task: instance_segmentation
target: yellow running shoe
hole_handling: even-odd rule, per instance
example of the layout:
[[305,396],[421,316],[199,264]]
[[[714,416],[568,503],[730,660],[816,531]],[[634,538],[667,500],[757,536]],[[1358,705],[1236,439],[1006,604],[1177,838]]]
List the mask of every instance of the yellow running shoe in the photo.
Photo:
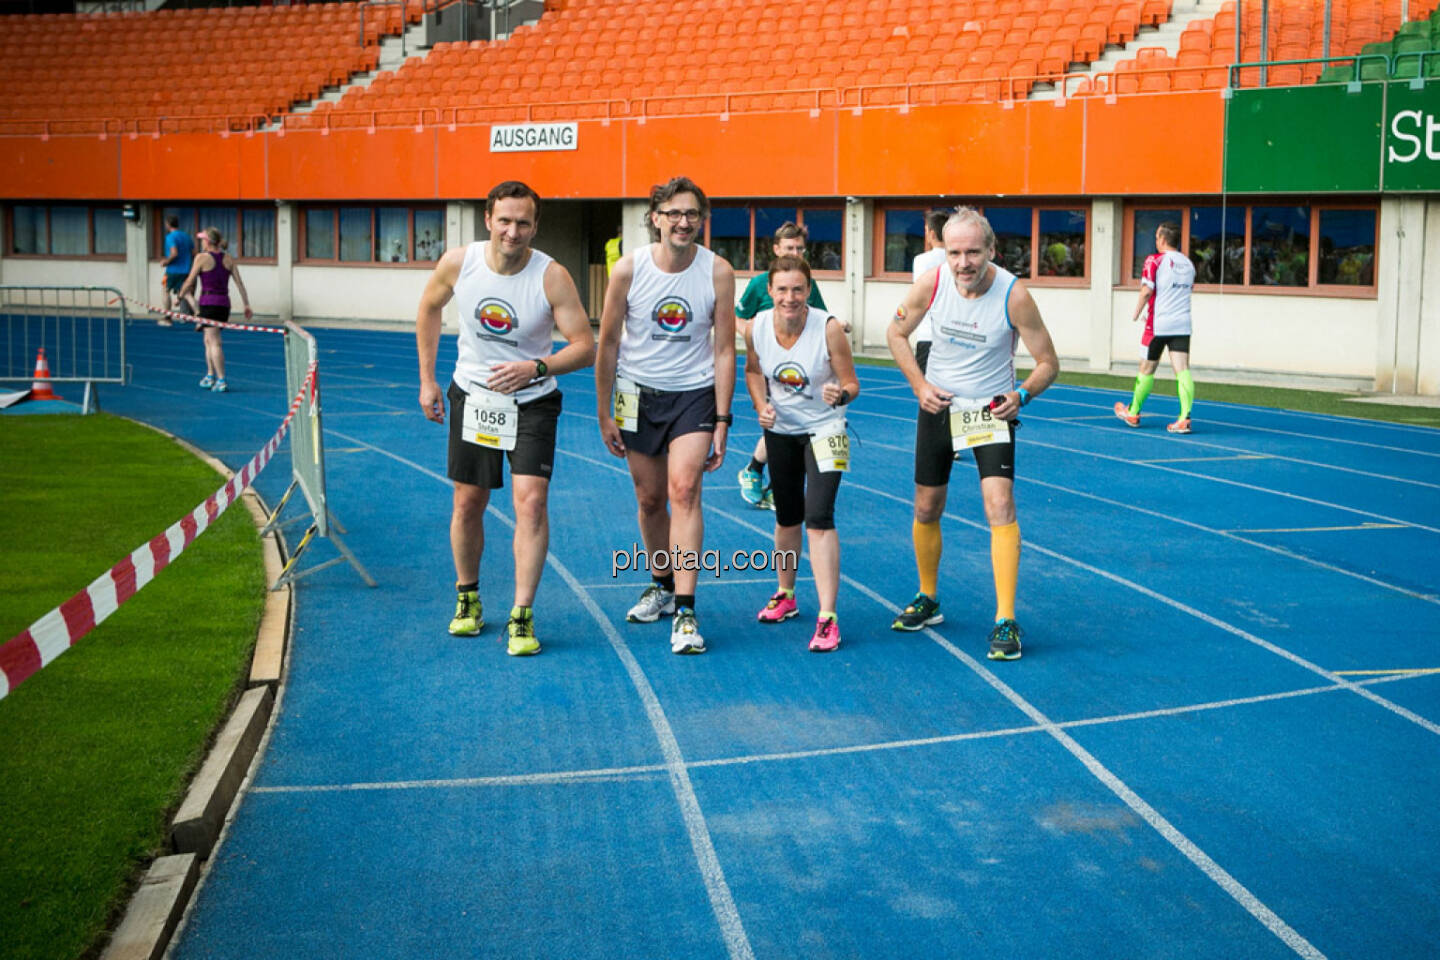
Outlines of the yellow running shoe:
[[507,653],[511,656],[529,656],[540,653],[540,645],[534,634],[533,616],[532,611],[528,608],[513,608],[507,624]]
[[457,636],[475,636],[479,634],[484,625],[482,607],[477,591],[458,591],[455,615],[449,626],[449,634]]

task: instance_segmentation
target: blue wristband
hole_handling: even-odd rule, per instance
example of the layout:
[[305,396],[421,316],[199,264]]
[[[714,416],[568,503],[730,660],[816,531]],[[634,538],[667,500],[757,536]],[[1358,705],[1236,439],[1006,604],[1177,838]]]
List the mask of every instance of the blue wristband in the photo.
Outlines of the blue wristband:
[[1029,392],[1024,387],[1019,387],[1017,390],[1020,406],[1028,405],[1031,399]]

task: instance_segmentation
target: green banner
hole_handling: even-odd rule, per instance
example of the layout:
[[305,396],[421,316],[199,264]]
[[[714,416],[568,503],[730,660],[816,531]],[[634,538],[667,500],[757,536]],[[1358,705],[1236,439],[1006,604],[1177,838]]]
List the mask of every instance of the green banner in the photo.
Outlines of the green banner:
[[1420,90],[1412,89],[1408,81],[1391,83],[1387,92],[1383,188],[1387,191],[1440,191],[1440,81],[1429,81]]
[[1385,92],[1384,83],[1369,83],[1352,93],[1345,84],[1265,89],[1236,89],[1227,108],[1224,189],[1229,192],[1284,193],[1365,192],[1379,191]]

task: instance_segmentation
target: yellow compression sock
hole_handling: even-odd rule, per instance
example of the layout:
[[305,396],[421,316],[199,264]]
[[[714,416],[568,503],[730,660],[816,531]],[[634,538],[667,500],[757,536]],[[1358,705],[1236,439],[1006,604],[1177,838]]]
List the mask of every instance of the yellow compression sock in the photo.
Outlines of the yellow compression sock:
[[912,529],[920,586],[920,591],[933,599],[936,594],[938,583],[938,568],[942,550],[942,537],[939,521],[926,524],[915,521]]
[[1007,525],[991,527],[991,554],[996,596],[996,620],[1014,619],[1021,539],[1018,521]]

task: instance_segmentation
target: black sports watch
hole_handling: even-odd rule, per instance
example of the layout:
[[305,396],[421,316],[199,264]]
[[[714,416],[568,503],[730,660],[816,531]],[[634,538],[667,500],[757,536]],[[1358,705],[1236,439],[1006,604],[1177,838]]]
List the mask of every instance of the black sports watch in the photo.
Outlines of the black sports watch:
[[544,360],[537,358],[534,362],[536,366],[536,379],[547,377],[548,367]]
[[722,423],[728,425],[733,425],[733,414],[726,414],[717,414],[715,417],[715,423]]

